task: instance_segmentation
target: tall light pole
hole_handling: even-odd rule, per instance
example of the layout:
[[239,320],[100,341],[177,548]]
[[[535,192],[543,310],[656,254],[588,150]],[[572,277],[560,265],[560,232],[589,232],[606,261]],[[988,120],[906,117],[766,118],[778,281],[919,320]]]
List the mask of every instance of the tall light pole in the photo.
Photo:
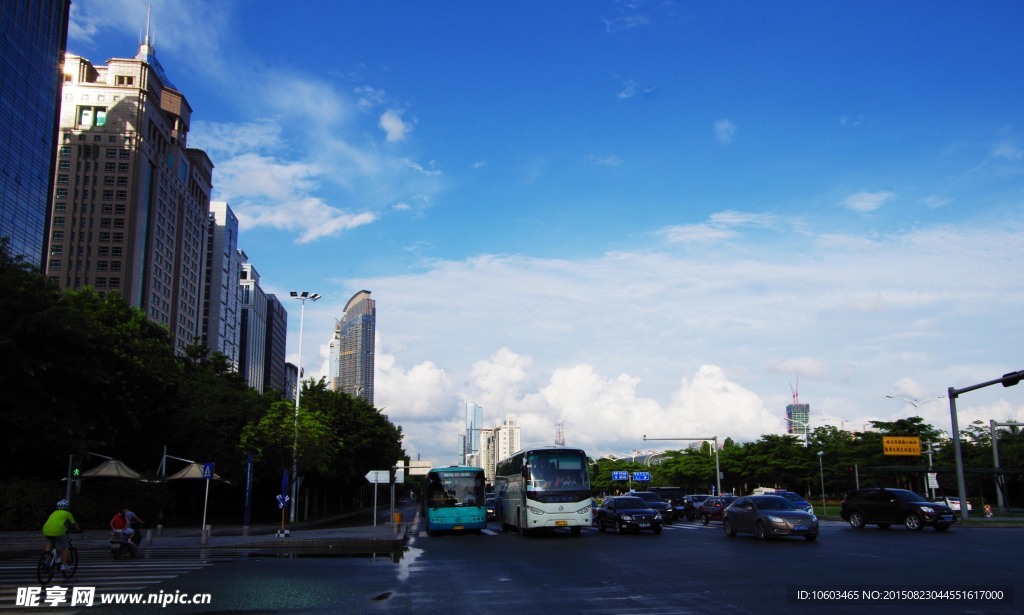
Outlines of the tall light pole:
[[823,463],[822,461],[824,453],[823,451],[818,451],[817,453],[819,460],[819,465],[821,480],[822,506],[822,510],[823,516],[827,515],[827,509],[825,501],[825,490],[823,474]]
[[298,478],[297,473],[298,422],[302,376],[302,345],[304,318],[304,308],[307,300],[315,302],[322,296],[317,293],[290,291],[290,297],[301,301],[298,352],[298,371],[296,384],[295,399],[292,468],[292,488],[290,512],[290,522],[294,523],[296,519]]

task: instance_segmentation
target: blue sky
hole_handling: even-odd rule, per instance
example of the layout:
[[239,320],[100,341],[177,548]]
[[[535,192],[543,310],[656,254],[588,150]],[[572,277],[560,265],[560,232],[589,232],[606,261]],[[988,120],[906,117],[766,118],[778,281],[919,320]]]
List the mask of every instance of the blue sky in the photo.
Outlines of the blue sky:
[[[742,441],[785,431],[784,410],[795,388],[811,409],[811,425],[860,426],[916,414],[949,431],[947,387],[967,387],[1024,367],[1021,345],[1024,245],[1024,46],[1019,35],[1024,7],[1015,2],[733,2],[389,2],[152,0],[152,34],[157,56],[194,111],[189,144],[206,150],[214,162],[215,199],[228,201],[241,220],[241,243],[268,291],[310,290],[325,298],[306,307],[302,363],[308,375],[324,374],[333,323],[355,291],[369,289],[378,305],[377,404],[404,429],[409,454],[451,464],[468,399],[483,405],[487,424],[516,414],[525,445],[551,443],[557,421],[565,421],[566,441],[596,455],[651,448],[641,437],[729,437]],[[94,61],[133,56],[145,26],[148,1],[76,0],[68,49]],[[960,421],[1024,419],[1024,389],[993,387],[960,398]],[[290,307],[289,360],[297,362],[299,305]]]

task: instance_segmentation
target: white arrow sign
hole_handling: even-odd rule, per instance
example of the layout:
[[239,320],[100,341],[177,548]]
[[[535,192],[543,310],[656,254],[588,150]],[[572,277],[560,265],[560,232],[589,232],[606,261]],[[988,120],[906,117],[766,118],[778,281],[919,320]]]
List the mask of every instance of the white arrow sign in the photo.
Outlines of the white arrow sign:
[[370,470],[365,476],[366,480],[371,483],[378,484],[386,484],[390,482],[390,474],[388,470]]

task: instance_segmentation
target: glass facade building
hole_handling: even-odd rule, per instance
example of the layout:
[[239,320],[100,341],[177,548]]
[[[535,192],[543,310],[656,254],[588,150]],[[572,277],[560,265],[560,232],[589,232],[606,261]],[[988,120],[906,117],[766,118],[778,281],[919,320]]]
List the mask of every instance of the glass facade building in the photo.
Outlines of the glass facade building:
[[68,28],[69,0],[2,0],[0,4],[0,237],[9,238],[12,255],[21,257],[34,266],[44,266],[49,203],[54,181],[56,141],[64,56]]

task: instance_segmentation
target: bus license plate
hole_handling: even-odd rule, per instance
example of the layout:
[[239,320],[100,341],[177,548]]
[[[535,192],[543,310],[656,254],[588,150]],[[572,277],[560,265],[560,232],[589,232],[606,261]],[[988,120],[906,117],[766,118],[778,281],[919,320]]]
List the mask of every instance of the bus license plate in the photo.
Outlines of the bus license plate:
[[570,523],[569,522],[565,520],[557,520],[555,523],[556,526],[566,526]]
[[463,530],[465,526],[461,525],[456,525],[451,529],[456,530]]

